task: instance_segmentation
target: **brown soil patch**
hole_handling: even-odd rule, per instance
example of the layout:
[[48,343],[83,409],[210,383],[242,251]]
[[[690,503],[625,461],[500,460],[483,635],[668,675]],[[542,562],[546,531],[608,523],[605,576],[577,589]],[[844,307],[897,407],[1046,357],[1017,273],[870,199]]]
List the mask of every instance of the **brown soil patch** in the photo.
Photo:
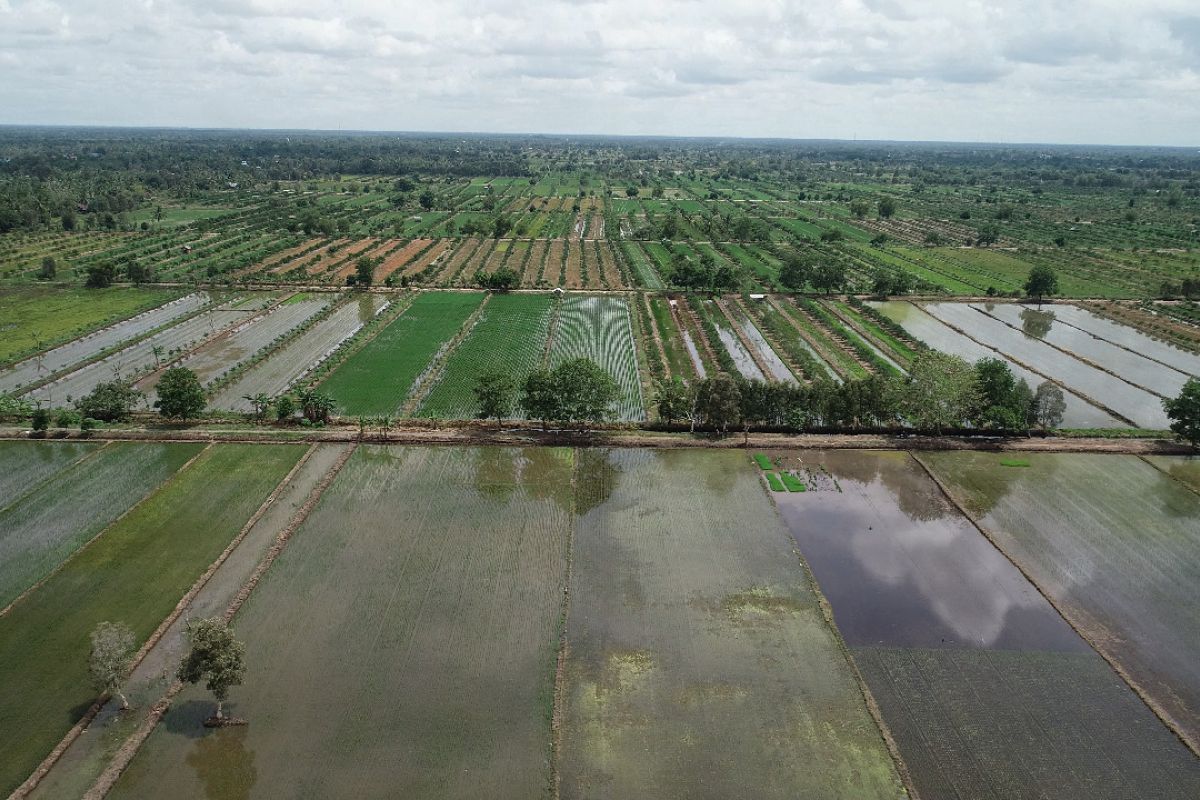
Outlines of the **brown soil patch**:
[[584,284],[582,276],[582,246],[578,239],[573,237],[567,246],[566,257],[565,287],[569,289],[578,289],[583,288]]
[[443,257],[451,247],[451,240],[444,239],[439,241],[427,251],[405,266],[402,275],[409,276],[418,273],[424,270],[434,262]]
[[408,263],[411,259],[431,244],[434,240],[418,238],[411,241],[402,247],[390,253],[376,269],[373,278],[374,282],[379,283],[383,282],[393,273]]

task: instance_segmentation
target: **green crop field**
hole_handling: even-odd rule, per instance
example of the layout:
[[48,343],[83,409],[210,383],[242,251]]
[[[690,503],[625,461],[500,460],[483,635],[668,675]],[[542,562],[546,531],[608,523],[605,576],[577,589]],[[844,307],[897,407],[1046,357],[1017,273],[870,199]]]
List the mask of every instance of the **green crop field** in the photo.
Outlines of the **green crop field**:
[[[202,445],[187,443],[126,443],[112,443],[91,457],[59,472],[17,501],[0,510],[0,607],[6,605],[23,591],[47,574],[80,546],[160,485],[201,450]],[[37,443],[25,443],[26,447],[38,447]]]
[[0,753],[0,792],[8,793],[23,781],[96,698],[87,680],[88,635],[99,621],[122,621],[133,629],[139,641],[145,640],[202,572],[212,562],[302,454],[302,446],[214,445],[187,469],[101,535],[92,545],[78,553],[55,575],[0,618],[0,710]]
[[0,509],[4,509],[19,498],[35,489],[44,481],[61,472],[75,462],[95,452],[102,444],[76,441],[68,442],[1,441],[0,446]]
[[156,289],[60,290],[38,287],[0,288],[0,364],[18,357],[32,350],[65,341],[165,302],[180,293],[174,290]]
[[337,368],[321,385],[321,391],[328,393],[337,403],[341,413],[351,416],[393,414],[399,410],[419,377],[442,347],[457,334],[466,320],[480,304],[484,295],[477,293],[434,293],[420,294],[408,308],[364,347]]
[[624,298],[597,296],[571,296],[564,300],[553,335],[550,356],[551,367],[572,358],[590,358],[615,378],[621,394],[614,406],[614,419],[635,421],[645,419],[636,353],[631,326],[630,311]]
[[540,365],[548,336],[551,315],[556,299],[543,295],[499,295],[492,297],[474,328],[450,355],[445,364],[443,373],[421,406],[418,415],[422,417],[443,418],[473,418],[476,410],[474,390],[478,377],[489,372],[498,372],[510,375],[519,380]]

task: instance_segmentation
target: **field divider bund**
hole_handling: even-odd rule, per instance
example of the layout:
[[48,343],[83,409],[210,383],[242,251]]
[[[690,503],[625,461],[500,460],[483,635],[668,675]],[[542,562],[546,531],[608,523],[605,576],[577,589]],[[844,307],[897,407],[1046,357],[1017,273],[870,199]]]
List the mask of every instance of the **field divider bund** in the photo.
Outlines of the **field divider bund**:
[[1200,495],[1200,489],[1185,481],[1151,461],[1143,454],[1138,453],[1136,456],[1153,468],[1170,478],[1182,487],[1195,494]]
[[578,452],[575,448],[572,452],[575,461],[572,465],[571,478],[571,508],[570,521],[567,527],[566,566],[556,652],[551,717],[551,749],[549,762],[552,798],[558,800],[561,796],[561,778],[560,767],[565,706],[565,670],[570,651],[567,635],[570,610],[570,590],[573,573],[573,555],[575,522],[577,518],[577,486]]
[[[106,703],[111,699],[109,695],[102,694],[39,765],[29,777],[10,794],[8,800],[23,800],[32,792],[70,746],[87,728]],[[149,499],[157,494],[164,486],[173,481],[214,445],[209,443],[186,462],[169,478],[124,512],[98,533],[74,551],[49,573],[32,586],[27,589],[0,612],[0,617],[4,616],[19,602],[43,585],[78,554]],[[164,621],[132,658],[129,667],[130,673],[137,666],[169,626],[171,621]],[[185,602],[167,617],[172,621],[186,606]]]
[[652,339],[664,376],[671,378],[676,377],[672,375],[669,360],[666,353],[661,333],[649,304],[649,296],[643,292],[638,292],[633,301],[639,303],[650,328],[649,334]]
[[792,374],[799,386],[811,385],[815,378],[808,373],[777,340],[776,336],[767,326],[759,315],[758,310],[749,308],[741,297],[735,297],[732,302],[737,305],[742,312],[753,323],[769,346]]
[[684,309],[678,315],[676,320],[682,330],[686,329],[680,318],[686,319],[690,324],[691,329],[689,332],[702,351],[707,355],[713,373],[718,373],[722,371],[721,363],[716,354],[714,345],[709,339],[700,322],[696,311],[692,306],[688,297],[684,296],[680,298],[676,306],[671,308],[673,313],[680,308]]
[[[1066,355],[1122,381],[1134,387],[1163,399],[1168,398],[1160,392],[1137,383],[1092,360],[1088,357],[1047,341],[1038,337],[1038,341]],[[967,304],[970,308],[1012,329],[1025,335],[1020,329],[1004,320],[999,318],[972,304]],[[1121,348],[1189,378],[1194,377],[1178,369],[1124,347]],[[1083,331],[1093,338],[1102,341],[1107,341],[1102,338]],[[1107,342],[1115,346],[1120,347],[1114,343]]]
[[801,302],[796,304],[800,311],[819,328],[825,331],[842,353],[870,375],[878,374],[878,370],[874,364],[869,362],[854,346],[849,333],[844,330],[839,330],[840,324],[838,320],[819,299],[804,297]]
[[895,365],[903,372],[907,374],[909,366],[905,366],[906,360],[891,347],[877,338],[862,325],[851,319],[833,303],[825,303],[825,308],[846,327],[890,359],[896,362]]
[[1052,378],[1039,370],[1011,355],[1005,353],[998,348],[980,340],[953,324],[932,313],[922,306],[915,306],[939,322],[965,338],[997,354],[1000,358],[1005,359],[1058,386],[1065,392],[1071,393],[1112,416],[1136,429],[1141,428],[1137,423],[1090,396],[1077,389]]
[[456,334],[434,356],[427,367],[416,379],[405,401],[400,407],[400,416],[409,417],[416,413],[428,395],[441,380],[446,363],[462,342],[469,336],[481,319],[487,306],[493,295],[489,292],[484,297],[480,304],[467,319]]
[[910,452],[910,456],[916,461],[935,484],[950,504],[981,533],[995,549],[1005,557],[1055,610],[1059,615],[1108,665],[1166,727],[1196,756],[1200,758],[1200,743],[1193,739],[1181,728],[1172,715],[1158,704],[1103,645],[1103,640],[1089,635],[1084,627],[1078,623],[1034,577],[1027,569],[1000,544],[996,536],[962,504],[958,501],[949,488],[919,456],[917,452]]
[[[235,616],[258,583],[311,512],[358,446],[352,443],[329,469],[277,536],[274,543],[221,616],[228,623]],[[183,682],[176,679],[157,702],[151,708],[145,719],[121,746],[92,786],[83,796],[83,800],[103,800],[169,709],[174,699],[184,688]],[[176,619],[180,613],[265,513],[315,451],[314,444],[289,472],[229,546],[182,601],[174,615]],[[163,634],[171,623],[165,623],[161,626]]]
[[543,345],[543,352],[540,361],[540,367],[544,369],[550,369],[550,360],[553,349],[553,345],[557,334],[564,301],[563,294],[555,298],[555,303],[551,312],[551,316],[547,326],[547,333],[545,341]]

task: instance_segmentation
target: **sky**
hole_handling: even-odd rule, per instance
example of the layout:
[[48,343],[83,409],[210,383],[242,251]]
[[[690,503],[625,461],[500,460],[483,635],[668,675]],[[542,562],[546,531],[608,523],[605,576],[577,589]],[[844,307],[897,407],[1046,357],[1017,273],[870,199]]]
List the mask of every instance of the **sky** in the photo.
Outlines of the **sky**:
[[1200,145],[1200,0],[607,0],[420,0],[0,0],[0,123],[420,131],[449,131],[1175,145]]

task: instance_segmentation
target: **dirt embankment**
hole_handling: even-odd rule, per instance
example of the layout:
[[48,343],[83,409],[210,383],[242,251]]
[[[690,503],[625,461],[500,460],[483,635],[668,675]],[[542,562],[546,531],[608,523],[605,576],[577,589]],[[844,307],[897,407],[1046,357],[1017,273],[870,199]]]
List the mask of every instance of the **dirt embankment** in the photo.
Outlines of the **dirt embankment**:
[[[972,450],[1002,452],[1066,452],[1147,455],[1198,455],[1197,451],[1182,443],[1166,439],[1085,437],[989,437],[905,435],[865,433],[811,434],[749,433],[732,432],[723,437],[712,434],[624,429],[582,431],[562,429],[543,431],[533,424],[507,425],[499,428],[484,424],[469,423],[443,427],[406,424],[385,430],[371,425],[360,431],[358,425],[343,425],[312,429],[244,426],[134,427],[96,431],[89,438],[101,441],[214,441],[260,443],[331,442],[361,442],[405,445],[514,446],[559,446],[748,449],[861,449],[919,451],[942,450]],[[0,439],[32,438],[28,428],[0,426]],[[81,438],[77,431],[62,436],[51,432],[47,439]]]

